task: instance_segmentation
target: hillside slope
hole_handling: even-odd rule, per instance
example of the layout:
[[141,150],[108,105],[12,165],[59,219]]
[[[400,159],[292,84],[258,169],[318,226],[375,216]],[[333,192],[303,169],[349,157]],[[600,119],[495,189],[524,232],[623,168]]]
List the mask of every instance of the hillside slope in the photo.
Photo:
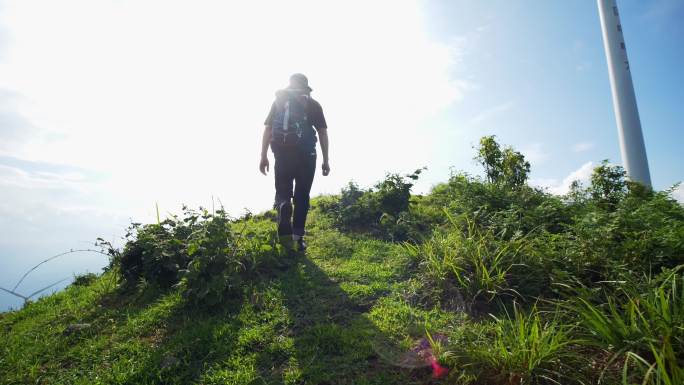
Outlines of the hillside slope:
[[[240,383],[401,383],[430,376],[427,370],[413,372],[381,361],[379,353],[393,354],[386,346],[402,339],[406,332],[406,320],[412,318],[444,323],[451,317],[447,314],[430,312],[410,307],[401,296],[410,284],[406,279],[406,260],[399,246],[375,241],[350,242],[354,250],[329,248],[320,244],[330,237],[345,239],[342,235],[329,232],[312,238],[309,256],[294,257],[290,265],[270,273],[245,289],[242,296],[228,299],[223,305],[200,310],[185,305],[178,290],[162,293],[153,290],[118,292],[112,271],[86,285],[74,286],[2,317],[2,376],[4,384],[42,383],[49,384],[112,384],[198,383],[209,384]],[[323,257],[315,257],[322,248],[326,250]],[[78,324],[87,324],[83,329],[77,330]]]
[[233,219],[222,211],[184,209],[183,214],[151,225],[131,224],[125,248],[118,250],[102,242],[112,261],[102,276],[82,276],[67,289],[0,316],[0,384],[510,384],[683,384],[684,374],[684,208],[665,192],[656,192],[626,181],[622,169],[605,163],[595,169],[590,186],[575,186],[566,197],[558,197],[525,185],[530,165],[513,149],[501,149],[492,138],[483,138],[479,159],[485,167],[486,179],[456,174],[423,197],[409,193],[421,170],[408,175],[391,174],[372,188],[363,189],[351,183],[337,195],[314,198],[308,226],[310,246],[306,254],[290,253],[276,242],[273,212]]

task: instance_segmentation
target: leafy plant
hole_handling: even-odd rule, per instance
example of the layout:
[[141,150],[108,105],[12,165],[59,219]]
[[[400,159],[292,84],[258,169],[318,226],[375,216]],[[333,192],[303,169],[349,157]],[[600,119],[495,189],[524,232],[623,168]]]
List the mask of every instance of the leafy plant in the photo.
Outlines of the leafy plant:
[[505,185],[509,188],[517,188],[522,186],[526,183],[530,169],[530,165],[521,153],[512,149],[511,147],[507,147],[502,150],[500,146],[496,141],[494,136],[486,136],[481,138],[477,150],[477,156],[474,158],[483,165],[488,182],[495,184]]
[[341,190],[338,199],[318,201],[318,209],[333,219],[333,223],[342,230],[350,232],[369,232],[384,239],[395,241],[404,241],[417,235],[415,230],[416,222],[412,220],[410,211],[411,199],[411,188],[424,169],[419,169],[410,174],[402,176],[398,174],[387,174],[384,180],[378,183],[372,188],[365,190],[359,188],[357,184],[351,182]]
[[[234,225],[224,210],[218,210],[212,215],[205,210],[199,214],[193,215],[185,219],[195,229],[187,239],[187,252],[191,259],[186,269],[181,270],[181,285],[184,295],[193,303],[212,305],[222,302],[226,297],[240,289],[249,275],[255,272],[265,262],[273,260],[268,257],[274,257],[278,252],[272,228],[265,231],[255,230],[255,223],[247,219]],[[240,226],[239,232],[234,229],[236,225]]]
[[447,208],[449,213],[454,216],[465,215],[471,216],[478,226],[491,230],[499,237],[509,239],[513,237],[524,235],[536,230],[543,230],[553,233],[559,233],[564,231],[566,226],[571,222],[571,215],[570,211],[560,198],[538,189],[527,186],[523,186],[513,189],[503,184],[494,184],[483,181],[479,178],[470,176],[466,174],[453,174],[448,182],[434,187],[430,195],[423,200],[427,203],[442,208]]
[[593,171],[591,178],[590,194],[594,200],[603,208],[610,209],[619,203],[624,197],[627,191],[627,184],[625,180],[626,173],[621,166],[610,165],[607,160],[603,160],[600,166],[596,167]]
[[142,225],[135,223],[130,226],[127,236],[128,241],[121,252],[110,247],[109,253],[112,257],[110,268],[115,267],[127,286],[137,286],[142,292],[154,284],[164,289],[179,283],[184,294],[193,304],[218,304],[232,291],[239,289],[246,278],[263,267],[276,265],[277,257],[281,252],[276,243],[275,234],[272,221],[264,218],[255,219],[248,215],[237,220],[232,220],[222,208],[212,213],[202,208],[198,211],[183,207],[183,219],[174,216],[156,224]]
[[139,280],[143,279],[148,282],[157,284],[161,287],[167,288],[178,282],[178,271],[186,265],[188,259],[184,249],[185,245],[185,237],[189,230],[186,226],[172,218],[163,221],[158,224],[142,225],[134,222],[128,229],[126,237],[128,240],[122,252],[113,254],[111,264],[118,266],[125,284],[129,286],[137,285]]
[[672,268],[684,262],[684,207],[670,197],[669,192],[652,192],[645,194],[627,192],[621,200],[611,203],[610,210],[605,209],[606,202],[601,198],[597,201],[590,199],[574,209],[576,214],[564,233],[566,238],[563,247],[573,263],[583,264],[582,269],[589,272],[595,272],[594,276],[586,276],[590,280],[612,280],[618,271],[635,272],[640,275],[666,268]]

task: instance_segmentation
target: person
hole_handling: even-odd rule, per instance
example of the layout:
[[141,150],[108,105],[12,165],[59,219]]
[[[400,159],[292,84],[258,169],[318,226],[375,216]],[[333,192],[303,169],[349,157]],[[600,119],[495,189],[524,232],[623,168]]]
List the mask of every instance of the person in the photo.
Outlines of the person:
[[331,170],[328,161],[328,151],[329,145],[326,121],[320,104],[309,96],[312,90],[305,75],[297,73],[290,77],[289,86],[276,92],[276,98],[272,105],[266,119],[262,138],[261,157],[259,168],[262,174],[267,175],[269,168],[268,151],[269,145],[274,155],[275,198],[274,207],[277,211],[278,234],[281,243],[290,250],[296,247],[298,251],[305,251],[306,243],[304,239],[306,219],[310,203],[310,192],[316,168],[316,146],[318,133],[323,159],[321,168],[323,176],[327,176]]

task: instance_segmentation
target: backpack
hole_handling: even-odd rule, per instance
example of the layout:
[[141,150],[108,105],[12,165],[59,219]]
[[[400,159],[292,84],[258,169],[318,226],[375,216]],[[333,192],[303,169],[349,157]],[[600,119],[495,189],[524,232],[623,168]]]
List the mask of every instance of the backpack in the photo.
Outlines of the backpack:
[[308,119],[307,112],[308,96],[298,96],[290,92],[282,90],[276,93],[275,112],[271,125],[272,131],[271,140],[271,144],[280,147],[303,147],[315,142],[315,136],[313,127]]

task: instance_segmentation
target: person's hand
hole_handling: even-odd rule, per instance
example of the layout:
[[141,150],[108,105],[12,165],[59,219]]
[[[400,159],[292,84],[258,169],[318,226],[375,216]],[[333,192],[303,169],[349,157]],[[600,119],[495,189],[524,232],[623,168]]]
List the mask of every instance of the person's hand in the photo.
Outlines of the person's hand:
[[267,157],[266,156],[262,156],[259,166],[259,168],[260,172],[264,175],[268,175],[267,174],[269,170],[269,161]]
[[330,167],[327,161],[322,164],[322,172],[323,176],[327,176],[330,172]]

